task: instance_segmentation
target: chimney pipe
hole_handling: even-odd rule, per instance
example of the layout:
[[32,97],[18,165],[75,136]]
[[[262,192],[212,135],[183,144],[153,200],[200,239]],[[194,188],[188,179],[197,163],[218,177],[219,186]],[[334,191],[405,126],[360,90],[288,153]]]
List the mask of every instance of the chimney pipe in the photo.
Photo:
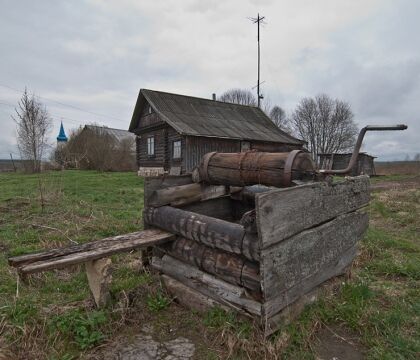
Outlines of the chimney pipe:
[[212,100],[215,101],[216,101],[216,95],[214,92],[212,95]]

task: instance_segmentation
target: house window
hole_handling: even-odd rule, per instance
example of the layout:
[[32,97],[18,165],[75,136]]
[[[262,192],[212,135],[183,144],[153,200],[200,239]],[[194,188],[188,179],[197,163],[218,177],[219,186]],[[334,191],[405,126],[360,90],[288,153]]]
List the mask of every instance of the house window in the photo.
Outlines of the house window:
[[148,114],[151,114],[152,113],[152,109],[150,105],[148,105]]
[[147,138],[147,152],[148,156],[154,156],[155,154],[155,141],[154,136],[151,136]]
[[178,159],[181,158],[181,140],[178,140],[173,142],[173,157],[174,159]]

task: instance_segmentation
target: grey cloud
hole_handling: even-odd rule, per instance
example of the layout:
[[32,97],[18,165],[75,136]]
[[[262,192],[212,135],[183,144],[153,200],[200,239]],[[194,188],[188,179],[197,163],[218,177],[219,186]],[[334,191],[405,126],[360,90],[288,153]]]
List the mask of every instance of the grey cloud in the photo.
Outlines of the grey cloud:
[[[420,55],[420,51],[414,42],[420,27],[417,19],[420,3],[413,1],[356,0],[349,2],[326,1],[322,2],[270,1],[180,1],[170,0],[164,2],[131,0],[111,1],[88,0],[67,2],[41,1],[7,1],[0,15],[0,45],[3,53],[0,59],[0,82],[21,90],[26,86],[40,95],[119,119],[115,120],[77,111],[45,100],[55,124],[52,142],[62,116],[67,129],[92,121],[120,128],[128,127],[139,88],[145,87],[207,97],[233,87],[251,88],[256,82],[256,29],[247,18],[259,12],[267,17],[268,24],[262,29],[262,70],[264,94],[290,112],[302,96],[311,96],[323,92],[349,101],[361,123],[407,121],[412,131],[401,134],[371,134],[366,149],[386,158],[418,153],[419,124],[414,120],[418,113]],[[14,146],[14,125],[10,118],[11,107],[0,105],[0,158]],[[0,87],[0,99],[16,104],[20,94]]]

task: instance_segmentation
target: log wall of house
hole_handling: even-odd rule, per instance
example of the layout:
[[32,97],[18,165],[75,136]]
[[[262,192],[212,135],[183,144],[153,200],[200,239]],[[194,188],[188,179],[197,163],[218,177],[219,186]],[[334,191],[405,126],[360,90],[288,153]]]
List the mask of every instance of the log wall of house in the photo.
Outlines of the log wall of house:
[[303,147],[299,145],[282,144],[278,143],[266,142],[255,141],[251,141],[251,150],[255,150],[265,152],[289,152],[296,149],[300,149]]
[[[149,130],[139,135],[137,142],[137,161],[139,166],[158,167],[164,167],[165,157],[165,138],[166,128],[159,128],[161,129]],[[149,156],[147,150],[147,138],[154,135],[155,150],[153,156]]]
[[232,153],[233,152],[241,152],[240,142],[239,140],[223,139],[218,138],[202,137],[187,136],[185,139],[185,144],[183,148],[185,155],[183,158],[183,169],[187,172],[191,172],[200,162],[203,156],[207,153],[215,151],[222,152]]
[[[167,140],[166,168],[169,172],[172,168],[172,173],[175,175],[179,175],[185,172],[185,167],[183,163],[183,159],[185,156],[185,138],[179,134],[176,130],[169,126],[167,128],[167,135],[168,133]],[[174,159],[173,148],[173,143],[176,141],[181,141],[181,157],[177,159]],[[179,168],[179,172],[175,169],[175,168]]]

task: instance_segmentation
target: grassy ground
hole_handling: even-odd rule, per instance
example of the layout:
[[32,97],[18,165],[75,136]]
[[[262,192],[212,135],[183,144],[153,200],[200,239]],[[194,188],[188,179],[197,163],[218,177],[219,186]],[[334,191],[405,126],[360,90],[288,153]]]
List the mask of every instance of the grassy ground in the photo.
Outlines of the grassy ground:
[[[178,306],[167,296],[154,275],[140,269],[136,254],[113,256],[112,305],[106,310],[94,310],[83,269],[79,267],[32,276],[27,284],[18,284],[15,271],[7,266],[7,257],[47,248],[68,244],[74,241],[83,242],[108,236],[138,230],[141,226],[141,213],[143,197],[143,180],[132,173],[106,173],[67,171],[38,175],[0,174],[0,358],[43,359],[103,358],[103,351],[138,332],[145,325],[153,325],[152,337],[163,341],[181,335],[190,339],[196,344],[196,359],[254,359],[265,358],[314,359],[319,345],[316,339],[321,329],[329,329],[333,333],[343,330],[369,359],[416,359],[420,353],[420,242],[420,185],[375,191],[369,208],[371,223],[349,280],[332,294],[306,309],[296,322],[283,328],[272,338],[265,341],[254,325],[216,309],[204,315],[199,315]],[[405,181],[404,177],[391,177],[390,181]],[[383,178],[377,181],[387,182],[387,178]]]

